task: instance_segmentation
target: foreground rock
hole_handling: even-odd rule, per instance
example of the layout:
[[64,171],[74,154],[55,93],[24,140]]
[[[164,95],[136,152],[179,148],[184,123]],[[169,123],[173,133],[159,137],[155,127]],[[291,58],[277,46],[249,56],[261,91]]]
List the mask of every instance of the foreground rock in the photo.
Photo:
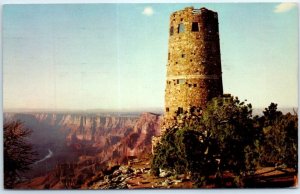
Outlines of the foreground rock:
[[161,170],[161,177],[156,177],[151,174],[149,160],[136,160],[128,163],[130,165],[122,165],[120,166],[116,165],[109,168],[115,170],[110,172],[110,174],[102,175],[95,177],[95,181],[91,181],[85,189],[135,189],[158,188],[192,188],[193,183],[188,179],[184,175],[175,177],[171,177],[171,173],[167,171]]

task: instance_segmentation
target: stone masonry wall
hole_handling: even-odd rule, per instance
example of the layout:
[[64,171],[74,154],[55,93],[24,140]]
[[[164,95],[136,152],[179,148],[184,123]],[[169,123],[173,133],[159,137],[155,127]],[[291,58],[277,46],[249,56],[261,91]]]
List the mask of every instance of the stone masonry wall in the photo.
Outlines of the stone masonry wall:
[[217,13],[206,9],[207,8],[195,9],[192,7],[188,7],[183,10],[175,12],[170,16],[169,43],[167,70],[166,88],[165,93],[165,119],[172,118],[178,113],[186,111],[192,106],[205,108],[207,101],[214,97],[223,95],[221,63],[219,39],[218,18]]

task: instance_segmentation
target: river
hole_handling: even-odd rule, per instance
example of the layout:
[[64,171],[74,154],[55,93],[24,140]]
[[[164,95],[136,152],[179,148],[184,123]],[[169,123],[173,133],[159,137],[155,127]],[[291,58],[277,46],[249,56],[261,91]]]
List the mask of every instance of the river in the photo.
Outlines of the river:
[[53,153],[49,148],[48,151],[49,152],[45,157],[40,160],[39,160],[36,162],[34,163],[37,164],[46,160],[52,157],[53,155]]

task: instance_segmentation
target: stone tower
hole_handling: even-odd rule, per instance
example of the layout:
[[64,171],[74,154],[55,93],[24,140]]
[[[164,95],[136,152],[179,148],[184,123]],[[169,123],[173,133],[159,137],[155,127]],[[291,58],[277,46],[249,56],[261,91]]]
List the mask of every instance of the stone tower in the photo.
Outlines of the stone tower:
[[223,93],[221,64],[219,39],[218,18],[217,13],[205,8],[195,9],[192,7],[188,7],[183,10],[174,12],[170,17],[169,42],[168,52],[167,75],[165,95],[165,119],[172,118],[177,114],[182,113],[193,107],[198,107],[205,108],[207,102],[214,97],[221,96]]

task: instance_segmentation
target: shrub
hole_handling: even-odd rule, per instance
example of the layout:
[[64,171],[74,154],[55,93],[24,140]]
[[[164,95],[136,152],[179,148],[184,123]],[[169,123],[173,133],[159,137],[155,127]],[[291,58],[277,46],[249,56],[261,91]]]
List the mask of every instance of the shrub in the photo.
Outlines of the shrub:
[[24,127],[20,121],[13,121],[11,122],[6,122],[3,127],[4,133],[4,184],[5,188],[9,189],[14,187],[14,184],[18,181],[20,172],[24,172],[30,169],[30,165],[34,163],[37,159],[36,158],[37,153],[33,151],[32,146],[26,139],[32,132],[31,130]]

